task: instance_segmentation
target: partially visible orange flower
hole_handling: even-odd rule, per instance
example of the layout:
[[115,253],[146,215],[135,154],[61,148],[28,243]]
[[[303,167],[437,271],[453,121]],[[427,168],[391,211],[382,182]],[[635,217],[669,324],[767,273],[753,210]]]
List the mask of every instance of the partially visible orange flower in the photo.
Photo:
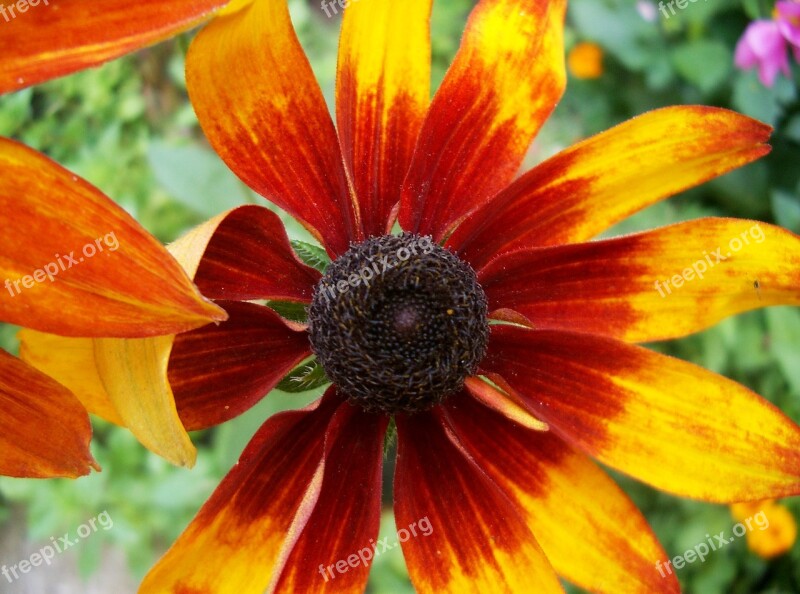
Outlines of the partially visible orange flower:
[[757,555],[765,559],[770,559],[785,554],[793,547],[797,537],[797,525],[794,517],[789,509],[773,500],[755,502],[737,503],[730,506],[731,513],[736,520],[745,523],[748,548]]
[[569,52],[567,61],[570,73],[575,77],[581,79],[596,79],[603,75],[603,52],[601,47],[595,43],[587,42],[580,42],[573,47]]
[[[38,153],[14,141],[0,138],[0,227],[0,321],[62,336],[83,337],[90,349],[94,338],[142,338],[185,331],[227,318],[226,313],[203,298],[182,269],[157,240],[144,230],[132,217],[97,190]],[[86,408],[71,390],[48,374],[0,349],[0,475],[33,478],[82,476],[97,466],[89,451],[91,429]],[[48,352],[48,357],[69,363],[68,354]],[[86,381],[86,371],[72,369],[72,373]]]

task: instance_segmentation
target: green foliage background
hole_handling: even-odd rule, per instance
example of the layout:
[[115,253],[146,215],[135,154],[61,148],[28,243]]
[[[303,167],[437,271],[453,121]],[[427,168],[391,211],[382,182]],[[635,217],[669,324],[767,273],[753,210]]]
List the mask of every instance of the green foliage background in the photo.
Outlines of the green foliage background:
[[[733,47],[751,18],[768,15],[771,7],[760,0],[708,0],[691,4],[671,19],[644,20],[632,0],[571,0],[566,45],[582,41],[597,42],[605,51],[605,72],[599,80],[570,80],[566,95],[531,151],[530,165],[584,137],[659,106],[696,103],[729,107],[774,125],[773,152],[763,160],[642,212],[609,234],[633,231],[706,215],[736,216],[778,223],[800,234],[800,105],[797,94],[800,71],[795,64],[793,80],[781,79],[773,89],[761,87],[754,72],[739,72],[733,68]],[[183,62],[191,33],[107,65],[0,98],[0,134],[14,137],[45,153],[102,189],[165,243],[214,214],[245,202],[264,203],[229,172],[206,144],[185,93]],[[77,481],[0,480],[0,522],[12,503],[25,507],[31,536],[45,539],[69,530],[105,509],[114,517],[115,527],[86,541],[79,551],[82,573],[90,580],[103,547],[117,547],[125,550],[132,573],[140,577],[187,524],[266,417],[278,410],[306,403],[314,394],[293,395],[276,392],[248,413],[230,423],[194,436],[200,452],[195,470],[176,469],[145,451],[127,432],[96,419],[93,450],[105,471]],[[776,308],[740,316],[692,338],[653,347],[705,366],[753,388],[800,422],[800,309]],[[743,539],[678,572],[686,592],[693,594],[800,593],[800,544],[782,558],[766,562],[749,553]],[[682,500],[661,494],[623,477],[617,477],[649,518],[669,554],[674,556],[735,523],[725,507]],[[317,4],[292,0],[293,18],[329,102],[333,98],[338,20],[327,19]],[[438,84],[456,49],[471,3],[466,0],[438,0],[433,17],[434,83]],[[369,592],[384,594],[412,592],[398,548],[375,562]],[[15,328],[0,325],[0,346],[15,353]],[[310,241],[309,235],[285,216],[292,238]],[[383,530],[392,533],[391,511],[387,506]],[[800,505],[797,499],[787,502],[798,518]]]

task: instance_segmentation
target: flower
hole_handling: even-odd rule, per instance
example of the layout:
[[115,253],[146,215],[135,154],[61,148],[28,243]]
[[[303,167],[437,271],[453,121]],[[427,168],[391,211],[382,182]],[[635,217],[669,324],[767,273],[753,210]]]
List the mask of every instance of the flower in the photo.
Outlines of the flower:
[[569,70],[576,78],[583,79],[596,79],[603,75],[603,52],[600,46],[594,43],[586,42],[582,42],[575,45],[568,54],[567,61]]
[[[89,185],[27,147],[7,139],[0,139],[0,216],[4,229],[0,242],[0,278],[4,282],[0,296],[0,320],[63,336],[82,337],[90,349],[93,339],[119,339],[169,335],[226,318],[224,312],[204,299],[163,247],[118,206]],[[0,475],[19,477],[77,477],[99,468],[89,452],[91,428],[85,407],[68,387],[86,379],[82,376],[71,383],[58,374],[61,383],[0,349]],[[52,192],[58,191],[59,200],[54,201]]]
[[790,510],[784,505],[779,504],[772,500],[758,502],[738,503],[731,506],[731,512],[734,518],[744,526],[748,547],[752,552],[765,559],[771,559],[784,554],[790,550],[796,541],[797,533],[797,524]]
[[796,59],[800,62],[800,3],[786,1],[776,3],[775,20],[756,20],[749,25],[737,44],[735,52],[735,65],[741,69],[758,68],[759,78],[764,86],[773,87],[779,71],[789,78],[791,73],[787,51],[787,43],[791,45]]
[[[570,148],[516,178],[528,145],[564,93],[563,0],[480,0],[470,17],[460,49],[439,89],[430,101],[429,1],[363,0],[349,4],[341,26],[335,128],[293,29],[285,2],[253,0],[219,15],[196,36],[187,55],[187,86],[209,142],[240,178],[301,221],[328,253],[290,243],[276,214],[255,204],[228,211],[190,233],[170,248],[204,294],[228,311],[229,321],[185,333],[155,350],[171,354],[162,400],[174,398],[178,413],[189,431],[218,425],[246,411],[311,354],[336,382],[317,403],[269,418],[186,531],[145,578],[141,593],[217,592],[226,593],[364,591],[371,559],[388,544],[377,542],[384,440],[394,422],[398,450],[393,492],[398,533],[413,583],[419,592],[562,591],[557,576],[597,592],[679,592],[674,573],[661,578],[654,563],[666,557],[642,514],[592,458],[671,494],[724,503],[788,496],[800,492],[800,428],[761,397],[726,378],[633,344],[686,336],[733,314],[768,305],[798,303],[800,238],[772,225],[711,217],[614,239],[588,241],[634,212],[767,154],[770,127],[727,110],[689,105],[652,111]],[[680,278],[684,279],[662,298],[658,280]],[[35,354],[46,337],[31,334],[25,346]],[[309,320],[286,318],[307,306]],[[405,234],[389,235],[397,219]]]
[[784,37],[792,46],[794,54],[796,60],[800,62],[800,3],[793,1],[780,1],[776,3],[776,18],[780,31]]

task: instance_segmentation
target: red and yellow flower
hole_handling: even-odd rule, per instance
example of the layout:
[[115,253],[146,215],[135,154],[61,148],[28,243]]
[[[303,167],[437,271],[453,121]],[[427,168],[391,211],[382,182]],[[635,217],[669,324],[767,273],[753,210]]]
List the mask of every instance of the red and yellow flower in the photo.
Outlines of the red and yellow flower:
[[[0,321],[62,336],[83,337],[90,354],[94,338],[125,344],[125,339],[169,335],[225,319],[227,314],[201,296],[180,266],[132,217],[93,187],[36,152],[13,141],[0,138],[0,214],[5,229],[0,237]],[[67,386],[78,385],[88,380],[81,369],[69,369],[75,381],[64,382],[64,373],[56,373],[61,383],[0,349],[0,475],[20,477],[75,477],[89,473],[90,467],[98,468],[89,451],[91,428],[85,407]],[[109,235],[115,239],[111,250],[100,251]],[[46,355],[58,360],[64,354],[45,351]]]
[[[253,188],[300,220],[334,260],[323,275],[297,257],[276,215],[259,205],[233,209],[192,232],[171,249],[204,294],[226,310],[230,318],[152,346],[160,361],[171,351],[169,370],[154,366],[162,382],[140,397],[174,402],[187,430],[212,427],[246,411],[313,351],[337,382],[316,404],[269,418],[186,531],[142,583],[142,593],[362,592],[370,569],[365,562],[335,575],[325,570],[373,543],[378,534],[384,438],[391,419],[396,423],[398,450],[393,496],[399,529],[428,517],[433,532],[401,543],[418,592],[562,591],[557,575],[595,592],[678,592],[676,576],[661,577],[654,563],[666,557],[643,516],[594,459],[669,493],[715,502],[751,501],[800,494],[800,427],[747,388],[705,370],[632,344],[686,336],[739,312],[768,305],[800,303],[800,237],[762,223],[763,239],[721,261],[711,273],[662,298],[653,283],[679,273],[719,245],[750,230],[755,222],[708,218],[614,239],[589,241],[612,225],[649,205],[766,155],[770,127],[726,110],[689,105],[652,111],[562,152],[517,178],[524,153],[564,91],[563,0],[480,0],[471,16],[459,51],[439,90],[430,102],[429,1],[362,0],[346,9],[340,39],[335,127],[281,0],[233,2],[197,35],[187,57],[187,87],[207,138],[234,172]],[[322,295],[326,281],[340,281],[386,252],[396,220],[415,242],[430,237],[437,247],[365,285],[354,283],[331,306]],[[284,319],[263,301],[308,305],[311,325]],[[458,376],[458,389],[425,394],[425,371],[437,387]],[[49,336],[31,333],[25,345],[32,358]],[[85,398],[112,407],[120,401],[96,389]],[[403,381],[416,399],[395,398]],[[394,351],[414,355],[392,361]]]

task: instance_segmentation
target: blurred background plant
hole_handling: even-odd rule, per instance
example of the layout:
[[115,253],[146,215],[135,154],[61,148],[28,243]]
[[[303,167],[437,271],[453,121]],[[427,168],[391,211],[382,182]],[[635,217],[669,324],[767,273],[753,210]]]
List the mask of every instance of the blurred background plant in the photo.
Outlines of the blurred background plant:
[[[690,3],[668,16],[649,0],[571,0],[566,38],[571,79],[565,97],[531,149],[527,165],[534,164],[579,140],[653,108],[674,104],[706,104],[731,108],[774,125],[773,152],[762,160],[642,212],[608,234],[615,235],[708,215],[743,217],[776,223],[800,234],[800,68],[794,63],[791,77],[780,76],[771,88],[760,83],[756,71],[734,69],[734,48],[751,20],[771,17],[772,5],[765,0],[708,0]],[[206,144],[186,96],[183,63],[191,33],[107,65],[0,98],[0,134],[13,137],[45,153],[105,191],[165,243],[173,240],[188,228],[238,203],[265,203],[235,178]],[[245,415],[225,425],[193,436],[200,453],[194,470],[175,469],[146,451],[126,432],[95,418],[93,450],[105,471],[77,481],[0,480],[0,524],[23,516],[31,543],[62,535],[107,509],[115,527],[83,541],[69,552],[88,585],[96,578],[104,550],[123,551],[134,584],[186,525],[264,419],[275,411],[307,403],[314,393],[295,395],[276,392]],[[739,316],[698,335],[652,348],[689,360],[741,382],[771,400],[794,419],[800,422],[800,309],[776,308]],[[750,552],[744,537],[677,572],[688,594],[784,594],[800,592],[800,545],[770,560]],[[618,475],[621,484],[644,511],[671,557],[736,524],[728,508],[673,498]],[[293,19],[330,105],[334,95],[338,18],[327,18],[318,3],[291,0]],[[438,85],[457,47],[471,0],[437,0],[433,17],[434,85]],[[369,591],[376,594],[412,593],[399,548],[375,560]],[[15,328],[0,325],[0,346],[16,353]],[[25,593],[24,579],[11,586],[0,579],[0,592]],[[284,217],[293,238],[310,240],[298,224]],[[392,534],[391,506],[388,497],[382,531]],[[800,499],[783,501],[795,518],[800,517]]]

